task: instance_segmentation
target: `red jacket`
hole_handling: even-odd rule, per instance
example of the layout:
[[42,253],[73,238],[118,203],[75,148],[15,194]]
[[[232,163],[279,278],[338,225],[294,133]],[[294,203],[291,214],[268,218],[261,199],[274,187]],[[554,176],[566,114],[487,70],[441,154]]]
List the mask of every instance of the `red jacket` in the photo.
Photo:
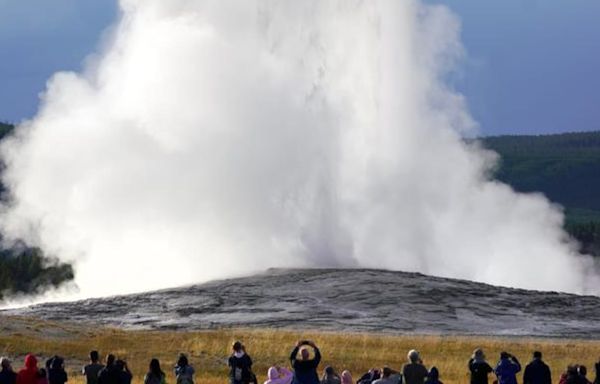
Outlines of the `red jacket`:
[[25,367],[21,370],[18,373],[16,381],[16,384],[37,384],[38,379],[38,375],[37,360],[34,355],[28,354],[25,358]]

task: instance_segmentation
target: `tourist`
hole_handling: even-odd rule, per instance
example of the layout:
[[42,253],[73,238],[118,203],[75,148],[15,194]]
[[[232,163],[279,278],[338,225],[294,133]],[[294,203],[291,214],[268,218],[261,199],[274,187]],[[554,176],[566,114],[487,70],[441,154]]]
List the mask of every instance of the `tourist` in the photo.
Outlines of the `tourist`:
[[119,384],[120,375],[115,364],[116,357],[112,354],[108,354],[106,358],[106,363],[105,367],[100,370],[98,374],[98,380],[97,384]]
[[402,374],[404,378],[405,384],[423,384],[429,373],[423,364],[420,356],[418,351],[414,350],[410,350],[407,356],[409,363],[404,365],[402,369]]
[[594,384],[600,384],[600,356],[597,363],[595,363],[595,377]]
[[2,357],[0,360],[0,384],[16,384],[17,374],[13,371],[12,367],[11,362],[7,357]]
[[587,378],[587,370],[586,366],[580,365],[579,365],[577,371],[578,369],[578,374],[580,379],[580,383],[583,384],[592,384]]
[[94,350],[89,353],[90,360],[90,364],[86,365],[82,368],[82,373],[86,378],[86,384],[98,384],[98,375],[100,371],[104,368],[104,365],[99,362],[99,355],[98,351]]
[[372,380],[372,384],[400,384],[401,380],[401,376],[400,373],[386,366],[381,370],[381,376],[380,378],[373,381]]
[[64,384],[68,381],[68,377],[66,372],[64,368],[64,359],[58,356],[54,356],[50,361],[50,366],[48,370],[48,380],[49,384]]
[[[293,350],[290,356],[291,364],[294,370],[293,384],[319,384],[317,369],[321,359],[320,351],[314,342],[306,340],[299,341]],[[309,346],[314,350],[314,358],[310,358]],[[300,353],[300,358],[298,358],[298,353]]]
[[328,366],[324,369],[324,373],[321,380],[321,384],[339,384],[341,383],[341,379],[340,377],[334,369],[333,367],[329,366]]
[[195,371],[193,367],[189,363],[188,359],[186,355],[180,352],[177,362],[176,366],[174,367],[174,371],[176,378],[176,384],[194,384],[194,379]]
[[24,364],[24,368],[18,372],[16,380],[16,384],[37,384],[38,380],[38,373],[37,360],[34,355],[28,354],[25,358]]
[[382,377],[381,370],[378,368],[371,368],[367,373],[363,374],[357,382],[359,384],[370,384],[378,380]]
[[159,360],[155,358],[152,358],[149,365],[149,370],[146,374],[144,378],[144,384],[166,384],[165,373],[161,369]]
[[495,369],[495,373],[498,379],[498,384],[517,384],[516,373],[521,372],[521,366],[519,362],[516,357],[506,352],[501,352],[500,356],[500,360],[497,365]]
[[293,379],[293,373],[289,370],[283,367],[275,366],[271,366],[268,371],[268,380],[263,383],[266,384],[290,384]]
[[444,383],[439,380],[439,372],[437,368],[436,367],[432,367],[429,372],[427,378],[425,382],[425,384],[442,384]]
[[37,374],[36,383],[39,384],[49,384],[48,378],[46,369],[42,368],[38,370]]
[[341,375],[341,384],[353,384],[352,376],[351,375],[350,371],[346,370],[344,370]]
[[579,375],[578,370],[578,366],[576,365],[569,365],[566,370],[561,376],[559,382],[559,384],[581,384],[580,376]]
[[479,348],[474,351],[472,356],[468,363],[468,367],[471,375],[470,378],[470,384],[488,384],[488,377],[489,373],[493,372],[493,368],[489,365],[485,359],[485,355],[482,349]]
[[252,372],[252,360],[246,352],[244,345],[239,341],[235,341],[232,346],[232,353],[228,360],[228,365],[230,369],[230,384],[245,384],[253,382],[256,380]]
[[128,367],[127,363],[123,360],[119,359],[115,361],[115,371],[116,369],[119,384],[131,384],[132,378],[132,374]]
[[533,358],[531,362],[526,366],[524,373],[523,380],[523,384],[552,384],[550,368],[542,360],[542,353],[536,350],[533,354]]

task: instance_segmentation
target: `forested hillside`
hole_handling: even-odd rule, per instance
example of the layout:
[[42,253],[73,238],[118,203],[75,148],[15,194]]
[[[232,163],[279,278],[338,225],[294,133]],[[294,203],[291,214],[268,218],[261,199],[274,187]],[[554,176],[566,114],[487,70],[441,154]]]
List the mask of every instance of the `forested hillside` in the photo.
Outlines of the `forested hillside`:
[[500,153],[501,161],[495,177],[522,192],[541,191],[552,201],[560,204],[566,208],[566,229],[583,244],[583,251],[600,256],[600,132],[585,132],[535,136],[509,136],[489,137],[482,140],[485,146]]
[[[74,276],[72,267],[67,264],[61,263],[56,259],[45,256],[39,248],[29,247],[25,243],[11,244],[9,248],[2,242],[0,244],[0,301],[2,301],[3,297],[17,293],[30,293],[43,290],[51,286],[56,287],[67,281],[73,280]],[[12,125],[0,122],[0,141],[15,128]],[[0,191],[4,191],[4,186],[0,183]],[[1,233],[0,235],[0,241],[2,241]]]

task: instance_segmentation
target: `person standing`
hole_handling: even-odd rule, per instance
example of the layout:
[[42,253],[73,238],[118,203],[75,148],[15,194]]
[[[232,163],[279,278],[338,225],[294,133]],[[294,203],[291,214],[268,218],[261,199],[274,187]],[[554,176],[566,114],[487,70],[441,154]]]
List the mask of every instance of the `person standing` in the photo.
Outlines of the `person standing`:
[[64,358],[56,356],[50,361],[50,366],[48,370],[48,380],[49,384],[64,384],[68,381],[68,377],[66,372],[64,368]]
[[485,359],[485,355],[482,349],[479,348],[474,351],[472,356],[468,363],[468,367],[470,372],[470,384],[488,384],[488,377],[489,373],[493,372],[493,368],[489,365]]
[[11,361],[7,358],[3,356],[0,360],[0,384],[16,384],[17,374],[13,371]]
[[106,366],[99,371],[98,376],[98,380],[97,384],[119,384],[120,375],[115,364],[116,357],[112,354],[108,354],[106,358]]
[[149,370],[144,377],[144,384],[166,384],[165,373],[162,371],[159,360],[155,358],[152,358],[149,365]]
[[535,351],[533,354],[533,358],[531,362],[526,366],[524,373],[523,380],[523,384],[552,384],[550,367],[542,361],[542,353],[539,351]]
[[521,366],[519,362],[516,357],[506,352],[501,352],[500,356],[500,360],[495,370],[495,373],[498,379],[498,384],[517,384],[516,374],[521,371]]
[[24,364],[24,368],[18,372],[16,380],[16,384],[37,384],[38,378],[38,373],[37,360],[35,356],[31,354],[27,354],[25,358]]
[[414,350],[410,350],[407,356],[408,360],[408,364],[405,364],[402,369],[402,375],[403,375],[405,384],[423,384],[428,375],[428,371],[422,363],[422,360],[418,351]]
[[194,384],[194,376],[195,372],[194,368],[190,365],[187,357],[184,353],[180,353],[174,371],[176,378],[176,384]]
[[594,384],[600,384],[600,356],[597,363],[595,363],[595,377]]
[[[317,370],[321,360],[321,354],[319,349],[314,342],[307,340],[302,340],[297,343],[290,356],[291,364],[294,370],[294,377],[292,383],[295,384],[319,384],[319,380]],[[309,346],[314,350],[314,358],[310,358]],[[297,357],[300,352],[300,358]]]
[[82,373],[86,378],[86,384],[98,384],[98,375],[100,371],[104,368],[104,365],[99,362],[99,352],[95,350],[90,352],[89,356],[90,358],[90,364],[85,365],[82,369]]
[[252,360],[246,352],[244,345],[239,341],[235,341],[232,346],[232,353],[228,360],[228,365],[230,369],[230,384],[247,384],[255,381],[254,375],[252,373]]

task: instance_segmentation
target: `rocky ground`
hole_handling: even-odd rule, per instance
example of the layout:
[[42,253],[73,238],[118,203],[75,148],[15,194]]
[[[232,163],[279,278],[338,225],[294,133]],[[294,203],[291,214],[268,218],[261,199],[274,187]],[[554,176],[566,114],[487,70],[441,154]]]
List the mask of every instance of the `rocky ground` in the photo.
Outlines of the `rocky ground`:
[[32,317],[47,320],[107,325],[130,328],[175,329],[195,330],[228,327],[243,327],[305,329],[340,331],[473,335],[514,335],[600,338],[600,297],[580,296],[560,293],[531,291],[497,287],[474,282],[432,277],[420,274],[374,270],[309,269],[303,270],[270,270],[258,276],[216,281],[204,284],[132,295],[103,298],[64,303],[51,303],[1,311],[4,316]]

